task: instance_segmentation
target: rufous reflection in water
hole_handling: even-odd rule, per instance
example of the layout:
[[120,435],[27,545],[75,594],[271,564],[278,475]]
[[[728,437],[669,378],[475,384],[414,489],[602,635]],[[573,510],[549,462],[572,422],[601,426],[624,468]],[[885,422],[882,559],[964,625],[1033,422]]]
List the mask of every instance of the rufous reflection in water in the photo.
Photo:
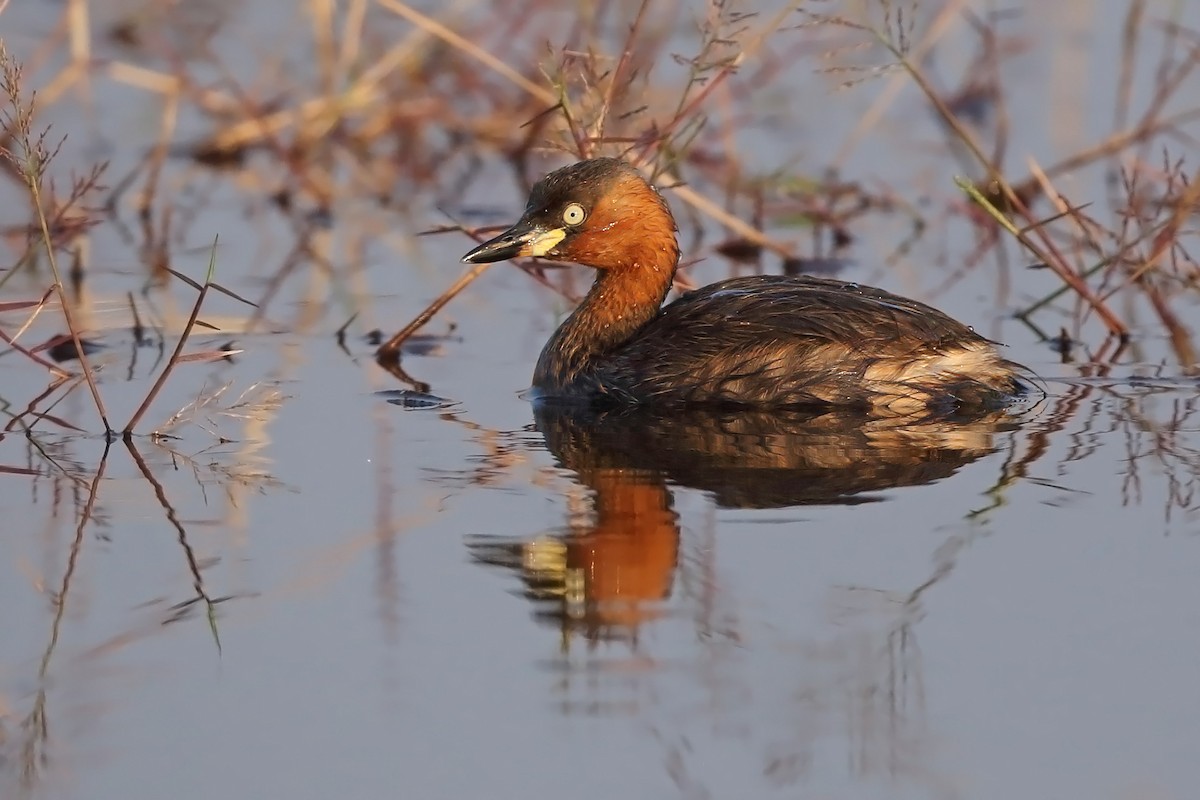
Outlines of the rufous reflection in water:
[[612,639],[636,642],[640,626],[663,615],[673,585],[680,544],[680,524],[672,503],[671,484],[704,490],[725,508],[774,508],[819,504],[851,504],[878,501],[881,490],[937,482],[995,449],[995,435],[1016,428],[1016,418],[1004,412],[986,412],[969,418],[876,416],[845,412],[700,412],[664,415],[633,409],[599,411],[546,404],[535,406],[536,421],[549,451],[591,491],[592,514],[556,532],[524,538],[478,536],[468,543],[476,560],[513,569],[520,574],[539,619],[561,628],[565,647],[575,634],[593,643]]

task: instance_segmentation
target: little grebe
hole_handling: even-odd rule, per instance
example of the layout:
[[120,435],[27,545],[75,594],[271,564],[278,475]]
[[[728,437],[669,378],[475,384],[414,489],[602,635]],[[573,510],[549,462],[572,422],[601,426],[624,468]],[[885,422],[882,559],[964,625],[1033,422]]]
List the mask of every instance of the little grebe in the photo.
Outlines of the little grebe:
[[532,386],[540,398],[606,404],[668,406],[691,405],[758,407],[855,406],[907,413],[926,408],[999,407],[1027,390],[1020,366],[1001,357],[994,343],[930,306],[871,287],[815,277],[755,276],[724,280],[687,293],[664,308],[680,256],[674,219],[665,201],[634,167],[618,159],[596,158],[553,171],[534,186],[522,218],[503,234],[471,250],[462,261],[475,264],[531,255],[578,263],[597,269],[596,280],[584,300],[549,339],[537,363]]

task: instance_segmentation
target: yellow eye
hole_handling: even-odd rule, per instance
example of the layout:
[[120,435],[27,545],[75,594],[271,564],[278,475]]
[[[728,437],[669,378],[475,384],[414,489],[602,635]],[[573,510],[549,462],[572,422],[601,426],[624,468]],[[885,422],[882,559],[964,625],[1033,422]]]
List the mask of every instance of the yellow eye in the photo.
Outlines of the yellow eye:
[[576,226],[582,223],[586,217],[586,213],[583,207],[577,203],[571,203],[564,210],[562,216],[563,222],[570,226]]

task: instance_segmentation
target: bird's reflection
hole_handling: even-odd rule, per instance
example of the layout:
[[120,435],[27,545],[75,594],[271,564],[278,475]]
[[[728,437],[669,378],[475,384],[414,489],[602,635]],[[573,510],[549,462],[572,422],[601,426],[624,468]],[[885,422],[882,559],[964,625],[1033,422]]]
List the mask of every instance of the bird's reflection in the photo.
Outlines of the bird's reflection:
[[597,411],[543,404],[535,409],[536,423],[550,452],[590,491],[591,513],[575,515],[563,529],[519,539],[479,537],[469,543],[476,560],[519,571],[539,619],[561,628],[565,646],[575,634],[593,642],[612,639],[636,640],[640,625],[661,615],[673,582],[681,532],[669,485],[692,487],[708,492],[721,507],[770,508],[817,504],[851,504],[875,501],[882,489],[935,482],[994,450],[994,434],[1015,427],[1015,418],[1001,411],[968,419],[940,417],[874,417],[843,412],[693,412],[661,416],[642,411]]

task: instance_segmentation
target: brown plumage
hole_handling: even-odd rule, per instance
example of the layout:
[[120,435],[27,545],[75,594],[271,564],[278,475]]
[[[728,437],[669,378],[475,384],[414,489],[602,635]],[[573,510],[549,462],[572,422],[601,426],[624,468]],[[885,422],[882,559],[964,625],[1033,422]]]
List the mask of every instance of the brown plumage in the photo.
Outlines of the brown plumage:
[[843,281],[806,277],[760,276],[724,280],[698,289],[661,308],[680,260],[674,220],[664,200],[630,164],[605,158],[581,162],[550,173],[533,188],[523,218],[503,234],[471,251],[462,260],[474,263],[535,255],[594,267],[598,274],[587,296],[547,343],[535,369],[533,385],[542,398],[619,405],[771,407],[858,406],[906,413],[925,408],[999,407],[1026,391],[1025,369],[1001,357],[996,345],[933,307],[877,289]]

